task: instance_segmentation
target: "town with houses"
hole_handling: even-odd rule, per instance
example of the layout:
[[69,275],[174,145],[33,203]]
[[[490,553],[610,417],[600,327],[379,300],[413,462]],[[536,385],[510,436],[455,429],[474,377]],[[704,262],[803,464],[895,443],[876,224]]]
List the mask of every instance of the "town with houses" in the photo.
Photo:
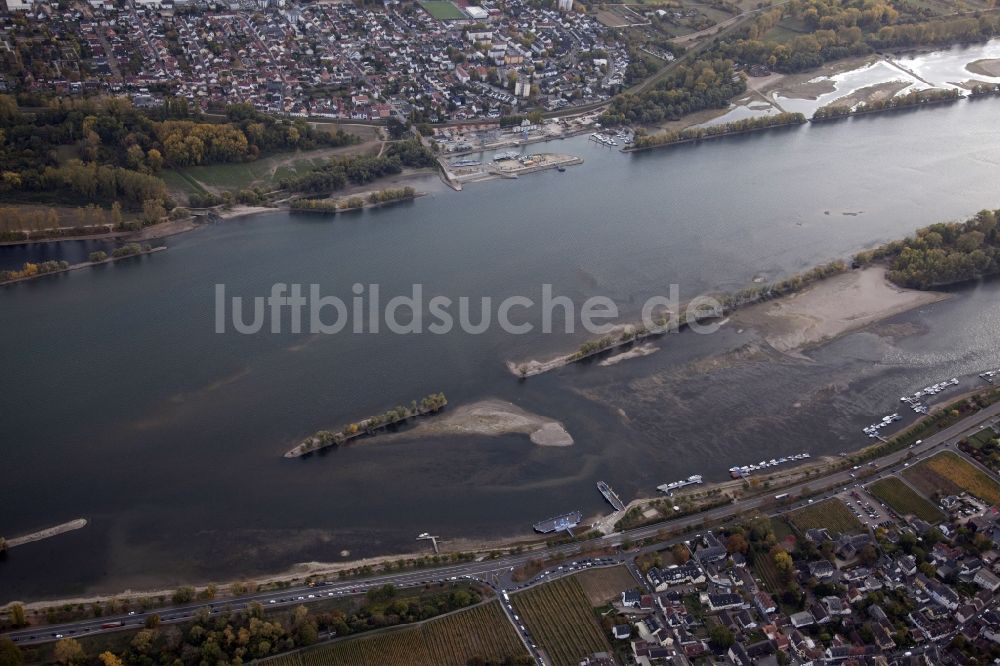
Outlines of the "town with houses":
[[285,0],[91,0],[75,2],[40,0],[6,0],[7,13],[0,15],[0,53],[5,60],[0,89],[66,95],[107,93],[130,96],[137,107],[161,105],[165,96],[184,98],[203,112],[236,103],[250,103],[260,111],[297,117],[375,121],[391,118],[421,122],[489,120],[537,109],[550,111],[604,102],[623,87],[630,55],[611,30],[586,13],[574,11],[573,0],[562,0],[547,7],[521,0],[487,1],[478,6],[434,0],[422,3],[388,1],[374,4],[289,2]]
[[[669,549],[641,556],[630,567],[638,584],[622,591],[611,612],[619,622],[611,628],[618,653],[597,653],[582,657],[580,666],[722,663],[738,666],[801,664],[887,665],[892,664],[983,664],[1000,658],[1000,611],[997,606],[1000,577],[1000,511],[965,493],[939,500],[949,518],[935,525],[911,516],[899,516],[883,505],[882,512],[893,517],[856,534],[838,533],[826,528],[809,528],[802,534],[775,535],[777,519],[697,535]],[[880,503],[863,490],[855,492],[858,503]],[[769,581],[760,576],[761,570],[774,574]]]

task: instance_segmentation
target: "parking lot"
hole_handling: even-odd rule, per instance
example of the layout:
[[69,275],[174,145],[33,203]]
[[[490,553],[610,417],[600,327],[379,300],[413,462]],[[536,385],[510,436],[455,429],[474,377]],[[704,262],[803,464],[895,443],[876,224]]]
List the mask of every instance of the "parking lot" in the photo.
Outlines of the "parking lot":
[[881,526],[886,527],[893,524],[895,520],[890,509],[870,494],[859,483],[841,492],[838,497],[862,524],[871,529]]

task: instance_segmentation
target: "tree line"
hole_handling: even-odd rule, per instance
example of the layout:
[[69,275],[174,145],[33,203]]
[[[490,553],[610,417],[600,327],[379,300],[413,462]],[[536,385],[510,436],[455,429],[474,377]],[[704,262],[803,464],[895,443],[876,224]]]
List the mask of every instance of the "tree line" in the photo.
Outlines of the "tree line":
[[[313,612],[303,604],[287,612],[267,613],[261,604],[253,602],[243,611],[223,610],[214,616],[204,607],[195,612],[190,623],[163,625],[155,614],[147,618],[146,626],[135,633],[124,649],[87,654],[83,643],[72,638],[63,638],[54,645],[52,655],[56,662],[64,664],[97,663],[107,666],[150,666],[162,664],[235,664],[246,663],[315,644],[322,635],[346,636],[373,630],[418,622],[475,605],[483,599],[478,589],[465,585],[435,591],[428,589],[404,595],[389,584],[369,591],[354,603],[344,604],[332,610]],[[37,655],[34,650],[22,652],[14,642],[0,644],[0,656],[9,657],[9,663],[18,664]]]
[[[298,211],[332,213],[339,211],[359,209],[365,206],[366,200],[358,195],[342,199],[297,199],[291,202],[290,207],[292,211]],[[416,194],[416,190],[409,186],[401,188],[380,190],[370,193],[367,198],[367,203],[374,205],[413,198]]]
[[795,124],[802,124],[806,122],[805,116],[800,113],[783,112],[776,114],[743,119],[726,123],[704,127],[692,127],[677,131],[670,131],[649,135],[637,136],[633,147],[637,150],[709,138]]
[[915,90],[903,95],[861,103],[854,107],[843,105],[828,106],[817,109],[812,118],[817,121],[840,118],[853,115],[918,106],[923,104],[957,100],[962,97],[962,93],[956,89],[931,89],[927,90]]

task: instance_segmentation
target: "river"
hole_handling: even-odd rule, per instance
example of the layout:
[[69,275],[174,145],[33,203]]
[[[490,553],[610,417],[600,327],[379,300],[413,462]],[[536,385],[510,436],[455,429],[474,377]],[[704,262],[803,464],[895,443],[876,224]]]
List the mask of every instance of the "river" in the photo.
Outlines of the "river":
[[[898,408],[898,397],[937,380],[1000,366],[1000,281],[957,289],[955,297],[820,347],[808,361],[781,357],[740,362],[693,376],[683,370],[688,362],[742,347],[748,334],[725,327],[716,336],[673,335],[656,355],[606,368],[573,366],[520,383],[507,373],[503,362],[561,352],[589,335],[507,335],[494,326],[482,334],[214,334],[214,284],[225,284],[229,295],[265,296],[274,282],[320,284],[324,292],[349,297],[352,283],[379,283],[384,300],[421,282],[427,295],[539,298],[543,282],[578,303],[592,294],[611,297],[628,320],[647,298],[678,282],[683,297],[786,275],[943,220],[959,219],[1000,202],[995,182],[1000,149],[999,98],[731,138],[628,157],[581,137],[530,148],[583,156],[579,167],[472,185],[457,194],[431,179],[418,187],[430,195],[398,206],[331,218],[277,212],[219,223],[168,240],[168,252],[3,288],[0,318],[4,371],[0,534],[12,536],[80,516],[91,522],[84,530],[15,549],[0,566],[0,601],[165,586],[280,570],[302,560],[332,561],[415,549],[418,532],[477,539],[526,534],[534,521],[577,507],[590,516],[607,509],[593,483],[606,480],[627,500],[695,472],[720,480],[729,466],[793,452],[832,453],[864,445],[861,427]],[[577,444],[564,448],[537,447],[521,436],[370,443],[299,461],[280,456],[302,436],[442,390],[454,405],[494,396],[564,422]],[[4,250],[11,263],[34,258],[34,247]]]

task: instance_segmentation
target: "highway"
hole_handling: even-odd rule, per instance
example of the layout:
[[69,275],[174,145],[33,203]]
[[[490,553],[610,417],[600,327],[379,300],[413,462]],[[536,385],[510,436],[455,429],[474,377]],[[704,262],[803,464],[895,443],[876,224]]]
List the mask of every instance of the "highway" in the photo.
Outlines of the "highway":
[[[143,627],[150,616],[158,615],[161,623],[186,622],[204,608],[211,615],[230,610],[242,610],[258,602],[266,609],[312,603],[325,599],[363,593],[372,588],[390,584],[398,588],[415,588],[430,584],[455,582],[472,579],[485,583],[501,594],[541,584],[559,576],[571,574],[582,567],[558,569],[551,575],[518,584],[511,577],[514,569],[532,560],[570,558],[583,551],[616,548],[627,542],[635,542],[656,536],[662,530],[675,531],[698,528],[707,522],[720,522],[744,512],[758,510],[773,516],[831,497],[857,483],[866,484],[897,472],[929,454],[954,445],[963,435],[987,424],[1000,422],[1000,402],[922,441],[918,444],[880,458],[877,472],[862,479],[856,477],[855,470],[847,469],[780,489],[780,494],[799,495],[804,488],[815,490],[818,485],[828,488],[792,504],[775,506],[774,495],[769,493],[702,512],[588,540],[490,559],[374,576],[363,579],[322,581],[314,586],[303,585],[217,600],[208,600],[144,611],[53,625],[32,626],[2,634],[21,645],[39,644],[61,638]],[[592,559],[588,566],[612,566],[630,561],[641,550],[614,555],[594,564]],[[685,539],[677,537],[648,547],[644,550],[659,549]],[[539,660],[538,651],[531,650],[533,656]],[[521,624],[509,616],[516,626]]]

